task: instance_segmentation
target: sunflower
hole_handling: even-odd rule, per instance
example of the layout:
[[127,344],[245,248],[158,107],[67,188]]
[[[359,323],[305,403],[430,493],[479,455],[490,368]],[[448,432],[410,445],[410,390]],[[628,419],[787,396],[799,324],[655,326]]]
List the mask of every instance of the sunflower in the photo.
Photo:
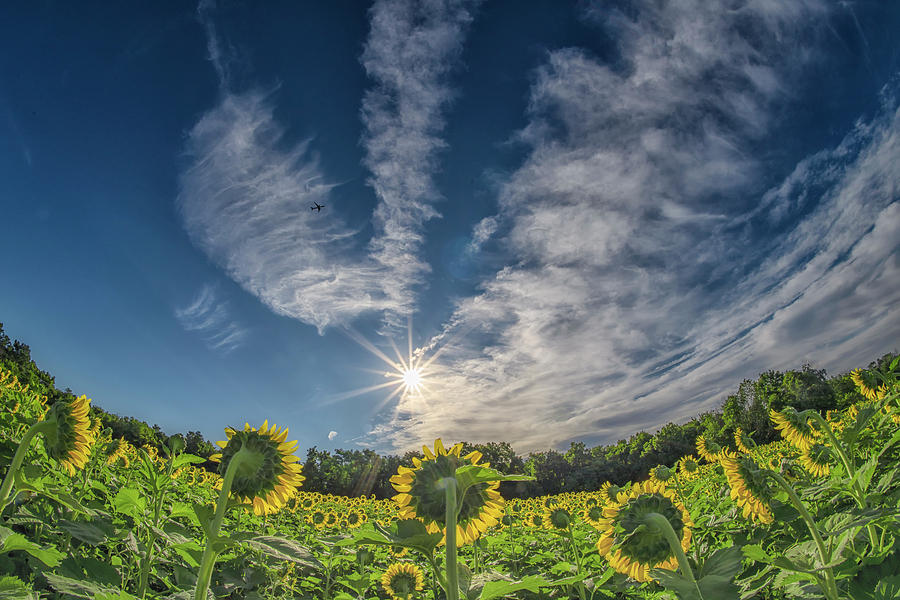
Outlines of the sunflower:
[[883,386],[876,388],[874,384],[870,385],[863,373],[859,368],[851,372],[850,376],[860,393],[870,401],[879,400],[883,398],[887,388]]
[[786,440],[795,445],[798,449],[802,450],[813,444],[818,436],[818,432],[812,428],[808,420],[802,417],[796,410],[791,407],[786,407],[781,413],[773,410],[770,413],[770,418]]
[[823,444],[815,443],[801,451],[801,455],[799,461],[809,473],[817,477],[824,477],[829,474],[834,457],[829,447]]
[[74,475],[77,470],[83,468],[89,459],[91,446],[94,442],[94,437],[91,432],[91,421],[88,415],[90,400],[83,395],[75,399],[58,401],[48,411],[44,419],[48,423],[55,423],[56,427],[47,430],[45,434],[45,447],[48,455],[65,468],[70,475]]
[[401,546],[391,546],[389,549],[391,556],[395,558],[402,558],[408,554],[408,548]]
[[722,447],[718,444],[714,442],[706,440],[705,435],[699,435],[696,440],[696,447],[699,455],[709,462],[713,463],[718,461],[722,454]]
[[303,493],[303,494],[299,501],[299,506],[302,510],[307,511],[311,509],[316,504],[315,497],[308,493]]
[[743,511],[743,517],[768,524],[773,522],[773,516],[768,504],[770,493],[765,472],[761,470],[754,460],[750,457],[727,453],[721,461],[726,478],[731,488],[731,497]]
[[422,571],[419,567],[411,563],[395,563],[390,565],[381,578],[381,583],[386,593],[394,600],[407,600],[413,596],[415,592],[419,592],[423,590],[424,586],[424,579]]
[[210,460],[220,462],[218,473],[224,476],[233,457],[243,449],[251,452],[241,464],[232,482],[231,492],[240,502],[251,503],[254,514],[263,515],[277,512],[293,495],[305,479],[301,474],[302,466],[296,463],[300,459],[293,454],[298,442],[285,442],[289,429],[280,430],[274,423],[270,428],[267,419],[258,430],[247,424],[242,432],[230,427],[225,429],[228,440],[217,442],[223,449],[222,453],[210,456]]
[[[398,473],[389,479],[398,494],[393,498],[399,507],[400,518],[422,520],[430,533],[444,532],[446,513],[446,497],[440,483],[444,478],[454,478],[457,468],[468,465],[489,466],[480,462],[482,454],[476,451],[461,457],[462,443],[455,444],[449,451],[445,449],[440,439],[436,439],[433,452],[427,446],[423,446],[424,460],[413,457],[414,468],[398,467]],[[458,514],[457,519],[457,544],[463,545],[473,541],[503,516],[505,503],[497,490],[499,481],[472,485],[465,492],[464,496],[457,491]]]
[[686,481],[693,480],[699,476],[700,464],[696,458],[690,454],[681,458],[677,463],[677,468],[679,476]]
[[650,470],[650,478],[654,481],[664,485],[669,485],[673,483],[674,477],[674,470],[662,465],[658,465]]
[[129,450],[130,445],[124,438],[120,438],[117,440],[113,440],[107,447],[107,453],[108,453],[106,461],[108,465],[115,465],[120,459],[125,468],[130,467]]
[[306,518],[307,523],[320,530],[325,527],[326,516],[326,512],[320,509],[315,509],[308,514]]
[[560,505],[556,504],[544,510],[542,518],[542,525],[545,530],[566,530],[573,521],[572,516],[567,509]]
[[542,527],[543,523],[543,514],[535,511],[530,511],[523,514],[523,522],[527,527],[534,528],[538,528]]
[[751,437],[742,430],[743,429],[739,427],[734,430],[734,438],[736,446],[739,452],[746,454],[750,454],[751,452],[750,446],[755,446],[755,445]]
[[358,528],[368,521],[367,515],[362,511],[352,507],[344,516],[348,527],[352,529]]
[[601,504],[605,504],[618,501],[618,495],[624,491],[624,489],[607,481],[601,486],[600,493],[600,500]]
[[646,516],[652,513],[662,515],[670,524],[685,551],[689,549],[693,524],[686,508],[675,497],[671,490],[653,481],[646,481],[632,486],[628,492],[619,495],[619,500],[606,506],[599,524],[600,538],[596,545],[599,552],[615,570],[641,582],[651,581],[649,571],[654,568],[673,570],[678,568],[677,559],[663,533],[656,528],[648,527]]
[[595,527],[598,527],[603,516],[603,510],[601,506],[597,504],[586,506],[582,514],[583,519],[588,523]]
[[329,510],[325,512],[324,528],[334,528],[338,525],[339,521],[339,516],[333,510]]

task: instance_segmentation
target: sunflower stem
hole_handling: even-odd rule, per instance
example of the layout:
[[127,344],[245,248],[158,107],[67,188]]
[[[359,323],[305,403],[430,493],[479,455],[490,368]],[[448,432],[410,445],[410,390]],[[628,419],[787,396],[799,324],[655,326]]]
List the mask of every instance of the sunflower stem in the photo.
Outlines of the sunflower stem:
[[[581,575],[582,567],[581,557],[576,544],[571,522],[570,520],[567,530],[571,550],[573,554],[576,563],[577,575]],[[586,600],[586,592],[583,581],[579,581],[576,586],[581,600]]]
[[447,600],[458,600],[459,596],[456,531],[457,527],[457,516],[456,479],[452,477],[444,477],[440,481],[445,490],[446,505],[445,510],[445,545],[446,557],[445,561],[447,585],[445,589]]
[[16,450],[7,473],[0,488],[0,514],[4,510],[9,503],[9,498],[12,490],[15,477],[21,467],[31,441],[36,435],[45,433],[55,427],[56,423],[52,421],[40,421],[31,426],[25,433]]
[[[856,473],[855,466],[843,450],[829,423],[816,410],[808,410],[803,413],[810,416],[818,423],[829,438],[836,453],[847,471],[847,475],[855,492],[855,499],[860,508],[865,509],[866,507],[865,493],[862,489],[859,482],[856,478]],[[869,540],[873,550],[880,550],[881,547],[878,541],[873,525],[869,524],[866,527]]]
[[[823,566],[828,564],[829,560],[825,548],[824,543],[816,527],[814,519],[793,488],[781,475],[773,471],[768,470],[764,471],[771,477],[776,480],[788,495],[792,503],[799,512],[805,521],[818,549]],[[838,600],[838,594],[836,582],[831,567],[824,568],[825,578],[825,584],[822,589],[829,600]]]
[[219,553],[215,546],[218,539],[218,532],[224,519],[227,507],[229,494],[234,479],[242,463],[254,454],[242,447],[231,459],[225,473],[218,499],[215,513],[208,532],[207,543],[202,556],[194,596],[194,600],[206,600],[213,569],[217,557]]
[[682,547],[681,542],[668,519],[660,513],[651,512],[645,515],[645,522],[652,527],[660,531],[666,539],[672,551],[676,558],[683,575],[691,582],[697,591],[698,597],[702,597],[692,569]]

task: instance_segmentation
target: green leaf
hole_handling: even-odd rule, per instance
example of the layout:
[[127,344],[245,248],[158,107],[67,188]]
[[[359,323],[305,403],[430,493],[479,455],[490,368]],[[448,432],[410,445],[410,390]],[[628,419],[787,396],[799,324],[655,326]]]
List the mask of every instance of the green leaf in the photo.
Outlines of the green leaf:
[[56,549],[51,547],[42,547],[35,543],[29,540],[23,535],[15,532],[5,527],[0,526],[0,555],[15,550],[22,550],[40,561],[49,567],[56,567],[66,555]]
[[203,458],[195,455],[184,453],[186,454],[181,454],[175,457],[173,461],[173,469],[176,469],[186,464],[197,464],[202,463],[207,460]]
[[463,562],[457,562],[457,580],[459,589],[462,593],[463,597],[467,596],[472,584],[472,572]]
[[684,576],[677,572],[664,569],[652,569],[650,572],[651,576],[656,579],[666,588],[672,591],[682,600],[704,600],[700,594],[695,584]]
[[0,600],[39,600],[39,594],[29,589],[27,585],[16,577],[10,576],[0,576]]
[[75,522],[67,520],[60,520],[59,527],[70,534],[74,538],[94,546],[98,546],[109,538],[113,529],[111,523],[103,523],[108,526],[103,528],[99,525],[100,521],[96,521],[91,523],[83,522]]
[[173,545],[172,548],[187,564],[193,568],[198,568],[202,557],[203,549],[197,541],[193,540],[188,541],[180,544]]
[[701,579],[707,577],[719,577],[731,581],[740,570],[743,555],[741,546],[730,546],[732,547],[723,548],[716,550],[703,564],[700,574]]
[[849,582],[848,590],[849,596],[852,600],[892,600],[900,598],[900,572],[900,553],[894,553],[881,563],[876,565],[869,565],[859,572],[854,579]]
[[210,533],[210,529],[213,518],[214,518],[215,510],[212,506],[205,504],[193,503],[192,508],[200,525],[207,536],[208,537]]
[[748,558],[755,561],[770,563],[772,558],[758,545],[747,545],[742,547],[742,553]]
[[457,469],[455,475],[456,480],[462,495],[472,485],[497,481],[530,481],[535,479],[534,477],[525,475],[505,475],[491,468],[475,465],[466,465]]
[[527,590],[535,594],[539,593],[540,587],[545,587],[549,584],[543,577],[535,575],[529,575],[518,581],[490,581],[485,583],[480,596],[480,600],[490,600],[522,590]]
[[94,600],[137,600],[136,597],[124,591],[120,590],[115,590],[117,591],[101,592],[95,596]]
[[146,499],[141,495],[139,491],[133,488],[121,488],[113,499],[113,506],[117,512],[130,516],[137,520],[142,518],[146,509]]
[[61,593],[66,594],[87,600],[91,600],[100,594],[109,591],[104,589],[97,584],[82,580],[74,579],[61,575],[50,573],[44,573],[44,576],[55,590]]
[[371,585],[371,580],[369,576],[365,574],[357,572],[352,572],[338,579],[338,583],[339,583],[352,590],[356,593],[360,598]]
[[115,568],[106,562],[90,557],[74,554],[67,557],[57,568],[57,574],[73,579],[87,581],[116,588],[121,583],[121,575]]
[[289,561],[318,570],[324,570],[324,567],[307,548],[292,540],[286,538],[271,536],[260,536],[250,533],[237,533],[230,536],[232,541],[244,543],[265,554],[280,561]]
[[424,523],[414,519],[409,519],[393,522],[388,529],[376,524],[368,523],[356,530],[353,538],[338,542],[336,546],[343,546],[357,544],[374,544],[406,547],[418,551],[430,557],[433,553],[434,549],[444,536],[440,533],[428,533]]

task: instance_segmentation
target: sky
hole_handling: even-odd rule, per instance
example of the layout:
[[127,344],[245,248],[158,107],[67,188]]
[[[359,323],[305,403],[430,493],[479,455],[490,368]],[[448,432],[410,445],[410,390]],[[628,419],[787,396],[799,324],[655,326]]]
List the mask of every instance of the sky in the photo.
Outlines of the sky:
[[368,448],[391,454],[431,443],[509,441],[519,453],[609,443],[717,408],[744,378],[808,364],[838,375],[900,348],[900,3],[869,0],[617,0],[590,2],[487,0],[272,1],[203,0],[142,3],[5,2],[0,9],[0,320],[9,336],[31,345],[34,360],[66,387],[110,411],[158,424],[166,433],[197,431],[220,440],[224,427],[277,422],[304,448]]

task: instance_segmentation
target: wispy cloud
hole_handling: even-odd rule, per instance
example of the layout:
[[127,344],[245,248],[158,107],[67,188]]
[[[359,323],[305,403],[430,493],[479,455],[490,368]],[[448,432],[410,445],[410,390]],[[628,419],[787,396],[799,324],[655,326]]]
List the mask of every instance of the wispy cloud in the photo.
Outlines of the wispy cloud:
[[[373,174],[369,181],[379,200],[373,219],[376,234],[370,245],[372,259],[395,272],[396,282],[387,292],[396,305],[403,307],[406,314],[412,312],[414,297],[412,286],[420,283],[430,268],[419,256],[423,239],[422,224],[438,215],[432,205],[440,197],[433,183],[439,151],[446,146],[440,135],[444,125],[444,112],[453,95],[448,76],[458,59],[476,0],[425,1],[415,0],[379,0],[370,8],[371,28],[361,60],[374,86],[367,91],[363,100],[362,117],[366,129],[363,139],[366,155],[364,162]],[[395,314],[391,321],[396,325],[402,324]]]
[[330,441],[334,440],[337,436],[338,434],[338,432],[333,430],[328,433],[327,437]]
[[[613,69],[578,49],[556,50],[537,72],[531,93],[530,122],[519,137],[532,151],[504,186],[499,197],[501,212],[484,232],[502,231],[510,265],[483,283],[483,293],[462,301],[438,340],[443,349],[438,401],[402,399],[392,420],[375,428],[372,436],[402,449],[435,437],[476,441],[496,439],[499,430],[521,451],[564,445],[572,439],[607,442],[715,407],[741,378],[813,359],[832,369],[846,369],[890,348],[900,331],[898,261],[898,121],[895,104],[887,103],[881,116],[857,127],[839,146],[804,160],[784,182],[771,181],[751,148],[766,141],[776,117],[791,101],[791,82],[816,55],[817,32],[829,17],[822,2],[751,2],[734,11],[722,2],[637,3],[628,12],[585,15],[616,32],[624,63]],[[786,234],[772,238],[774,223]]]
[[[341,219],[327,177],[307,142],[284,149],[284,127],[274,119],[272,94],[254,90],[238,92],[231,80],[230,51],[215,27],[215,3],[203,0],[197,11],[207,33],[209,56],[222,83],[220,104],[205,114],[188,134],[187,150],[194,163],[181,174],[178,203],[186,228],[194,242],[227,271],[228,275],[278,313],[312,324],[322,332],[327,326],[346,324],[364,313],[379,312],[392,324],[413,311],[416,287],[430,267],[420,257],[423,223],[437,214],[430,205],[437,197],[431,181],[437,151],[441,148],[442,111],[451,97],[446,77],[461,45],[464,27],[471,19],[466,7],[474,2],[417,2],[379,1],[371,8],[372,28],[361,59],[374,84],[363,100],[365,163],[373,173],[370,181],[379,199],[373,219],[375,230],[367,245]],[[331,205],[327,220],[308,210],[313,202]]]
[[209,285],[204,285],[193,301],[188,305],[182,308],[176,308],[174,312],[177,319],[185,330],[197,333],[210,348],[227,352],[231,351],[237,348],[249,333],[248,329],[240,325],[231,317],[229,308],[226,302],[220,298],[213,286]]

